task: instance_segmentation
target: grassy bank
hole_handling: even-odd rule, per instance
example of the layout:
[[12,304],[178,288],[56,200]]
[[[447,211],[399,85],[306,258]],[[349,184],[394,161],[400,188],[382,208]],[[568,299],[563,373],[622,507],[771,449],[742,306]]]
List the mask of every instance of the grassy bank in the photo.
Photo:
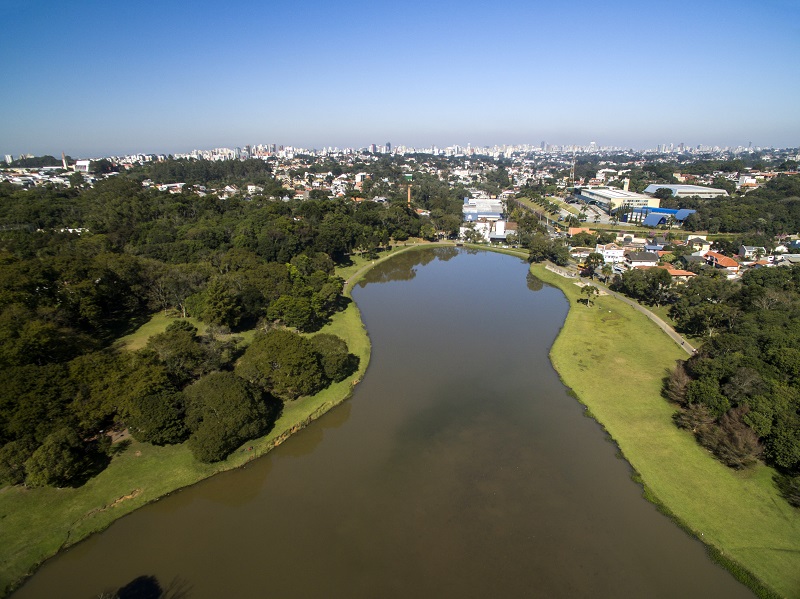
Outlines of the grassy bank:
[[[115,457],[107,469],[80,488],[44,488],[28,490],[20,486],[3,488],[0,493],[0,595],[5,595],[40,563],[61,549],[105,528],[116,519],[172,491],[193,484],[218,472],[235,468],[267,452],[298,430],[350,396],[354,381],[360,380],[366,370],[370,355],[370,343],[356,304],[352,302],[345,311],[337,314],[321,332],[332,333],[345,339],[351,352],[360,358],[359,371],[347,380],[334,384],[317,395],[287,403],[273,430],[262,438],[248,442],[224,461],[214,464],[203,464],[196,461],[186,446],[159,447],[134,441]],[[124,346],[133,349],[144,346],[148,337],[164,330],[170,321],[161,313],[124,341]]]
[[800,513],[779,496],[771,480],[772,471],[763,465],[743,472],[734,471],[722,465],[696,443],[691,434],[674,426],[671,417],[675,409],[660,396],[661,381],[667,369],[686,355],[646,317],[625,304],[607,296],[598,298],[592,308],[577,303],[581,292],[573,281],[562,278],[537,265],[532,268],[535,275],[563,290],[572,306],[564,326],[551,351],[552,362],[564,381],[612,436],[645,485],[646,495],[710,547],[712,556],[744,579],[749,572],[764,585],[759,592],[768,596],[768,588],[783,597],[800,597]]

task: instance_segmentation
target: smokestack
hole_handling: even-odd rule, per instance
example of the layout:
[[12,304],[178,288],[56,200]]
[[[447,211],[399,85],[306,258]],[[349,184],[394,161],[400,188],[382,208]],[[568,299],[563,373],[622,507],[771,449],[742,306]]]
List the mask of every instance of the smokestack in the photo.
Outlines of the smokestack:
[[408,198],[407,202],[408,204],[408,208],[411,208],[411,186],[410,183],[407,187],[408,191]]
[[62,165],[64,170],[68,170],[68,168],[64,152],[62,152]]

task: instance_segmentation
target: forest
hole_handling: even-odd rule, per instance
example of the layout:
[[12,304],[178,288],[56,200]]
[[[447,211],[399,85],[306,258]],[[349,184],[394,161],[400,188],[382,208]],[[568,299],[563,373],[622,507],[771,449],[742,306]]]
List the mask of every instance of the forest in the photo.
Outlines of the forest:
[[746,272],[739,284],[715,276],[697,276],[678,291],[669,312],[683,332],[706,336],[700,350],[685,362],[680,362],[665,380],[664,390],[665,396],[680,407],[674,418],[678,425],[692,431],[700,443],[727,465],[737,469],[746,468],[760,458],[777,469],[776,482],[790,504],[800,507],[800,265],[789,268],[766,268]]
[[800,229],[800,176],[791,176],[781,175],[769,180],[766,184],[745,194],[725,198],[709,199],[692,198],[676,200],[669,199],[662,202],[662,206],[668,208],[678,207],[692,209],[698,211],[686,219],[683,227],[687,230],[699,231],[704,230],[710,233],[738,233],[747,234],[753,239],[754,244],[774,247],[774,236],[797,233]]
[[691,338],[698,349],[687,361],[680,361],[664,380],[664,396],[679,408],[674,417],[677,426],[691,431],[700,443],[726,465],[736,469],[745,469],[762,460],[776,469],[776,481],[782,493],[793,506],[800,507],[800,266],[764,268],[747,271],[739,281],[731,281],[712,269],[703,269],[685,284],[673,285],[666,269],[633,269],[616,278],[610,287],[644,304],[667,307],[678,331]]
[[[286,402],[297,401],[349,376],[359,365],[341,338],[316,332],[347,302],[335,266],[348,263],[353,253],[374,254],[394,240],[434,233],[439,222],[418,215],[401,201],[385,204],[338,199],[284,201],[236,196],[225,200],[210,195],[172,194],[141,186],[143,175],[165,182],[179,174],[201,181],[261,182],[280,189],[268,169],[243,162],[237,168],[208,165],[193,175],[174,160],[163,165],[103,179],[90,188],[37,187],[29,190],[0,184],[0,480],[5,484],[68,486],[80,485],[108,465],[112,451],[110,433],[127,429],[135,439],[156,444],[187,443],[198,461],[219,461],[247,440],[267,433]],[[437,219],[451,223],[462,202],[447,185],[422,180],[419,203],[430,206]],[[150,319],[156,311],[175,316],[167,328],[135,352],[120,347],[117,340]]]

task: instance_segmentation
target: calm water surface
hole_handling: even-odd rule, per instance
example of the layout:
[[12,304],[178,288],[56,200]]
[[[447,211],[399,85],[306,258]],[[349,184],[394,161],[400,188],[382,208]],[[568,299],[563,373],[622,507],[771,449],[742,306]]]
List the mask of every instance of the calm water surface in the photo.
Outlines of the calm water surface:
[[648,597],[751,597],[748,590],[707,558],[704,549],[643,500],[627,466],[601,430],[567,392],[549,363],[548,352],[569,308],[563,294],[527,276],[527,264],[509,256],[443,248],[403,254],[374,269],[353,294],[372,338],[373,352],[369,371],[351,400],[245,469],[222,474],[142,509],[47,563],[13,598],[56,597],[89,599],[105,589],[116,589],[143,575],[192,599],[232,597]]

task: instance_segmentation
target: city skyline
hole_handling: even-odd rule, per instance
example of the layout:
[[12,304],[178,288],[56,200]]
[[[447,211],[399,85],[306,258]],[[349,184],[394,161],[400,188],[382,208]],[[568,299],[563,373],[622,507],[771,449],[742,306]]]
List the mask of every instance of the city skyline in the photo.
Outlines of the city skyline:
[[92,0],[75,7],[49,1],[0,4],[0,50],[6,58],[4,92],[0,97],[0,153],[88,156],[188,152],[194,149],[273,143],[309,148],[358,147],[387,143],[419,147],[471,144],[475,147],[524,144],[589,145],[644,149],[670,143],[686,145],[800,147],[800,119],[795,106],[800,84],[792,58],[800,52],[800,5],[794,0],[768,0],[755,9],[743,2],[678,2],[657,7],[621,0],[599,5],[582,1],[566,7],[510,1],[493,4],[491,12],[476,2],[405,3],[401,8],[359,3],[306,2],[301,12],[288,7],[241,0],[226,5],[199,0],[188,13],[183,5],[168,1],[146,13],[136,4],[103,4]]

